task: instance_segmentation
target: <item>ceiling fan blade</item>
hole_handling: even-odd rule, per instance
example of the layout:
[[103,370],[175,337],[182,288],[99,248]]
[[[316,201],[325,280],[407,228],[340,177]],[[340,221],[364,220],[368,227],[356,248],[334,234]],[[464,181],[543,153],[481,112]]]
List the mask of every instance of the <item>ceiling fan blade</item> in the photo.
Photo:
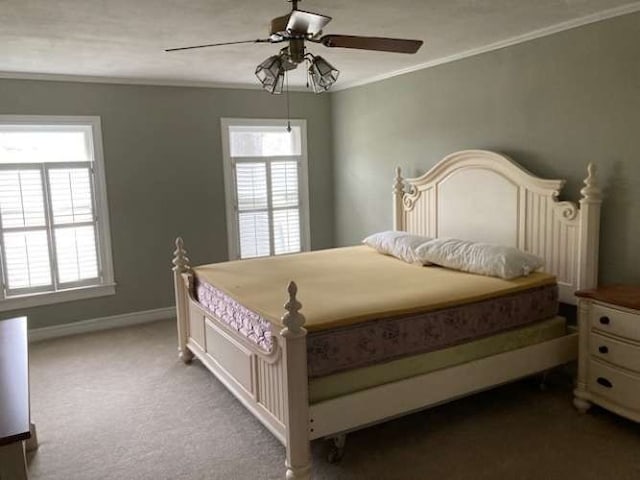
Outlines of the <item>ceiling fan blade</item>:
[[422,40],[397,39],[393,38],[353,36],[346,35],[324,35],[317,41],[328,47],[336,47],[369,50],[411,54],[416,53],[423,44]]
[[255,40],[237,41],[217,43],[207,44],[192,46],[165,49],[165,52],[170,52],[184,50],[203,48],[209,47],[229,45],[239,44],[254,43],[278,43],[283,40],[261,39],[257,39]]
[[290,13],[286,29],[294,33],[314,35],[318,34],[332,19],[331,17],[315,13],[298,10],[294,10]]

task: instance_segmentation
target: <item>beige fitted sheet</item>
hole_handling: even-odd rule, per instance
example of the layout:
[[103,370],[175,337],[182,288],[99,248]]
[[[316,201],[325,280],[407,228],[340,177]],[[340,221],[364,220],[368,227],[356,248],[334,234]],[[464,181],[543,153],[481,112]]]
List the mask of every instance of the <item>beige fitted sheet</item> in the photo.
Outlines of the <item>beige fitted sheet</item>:
[[389,256],[383,255],[366,246],[355,246],[289,255],[226,262],[195,267],[195,275],[277,326],[282,326],[281,318],[287,298],[287,284],[292,280],[298,284],[298,299],[302,304],[302,312],[306,318],[306,328],[311,331],[323,330],[396,315],[430,311],[492,298],[544,285],[555,283],[555,276],[539,272],[513,280],[508,280],[456,271],[435,266],[425,267],[409,264]]

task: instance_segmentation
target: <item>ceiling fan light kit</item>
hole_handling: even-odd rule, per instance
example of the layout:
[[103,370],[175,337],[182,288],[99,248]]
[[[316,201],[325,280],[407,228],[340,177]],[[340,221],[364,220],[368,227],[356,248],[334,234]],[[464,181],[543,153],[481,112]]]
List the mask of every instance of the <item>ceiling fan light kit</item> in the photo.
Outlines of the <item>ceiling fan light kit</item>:
[[290,14],[274,18],[271,22],[270,37],[263,39],[218,43],[168,49],[165,51],[187,50],[215,46],[245,43],[278,43],[289,41],[288,46],[280,50],[279,54],[269,57],[257,66],[255,73],[265,90],[272,94],[282,94],[286,71],[294,69],[306,60],[309,64],[308,73],[309,84],[315,93],[326,92],[338,79],[339,71],[321,57],[312,55],[305,47],[305,41],[321,44],[330,48],[343,48],[411,54],[416,53],[423,43],[421,40],[413,40],[377,37],[368,37],[332,34],[322,36],[322,29],[331,21],[331,17],[315,13],[298,10],[298,0],[288,0],[293,4]]
[[337,80],[340,72],[336,69],[323,58],[317,55],[310,63],[308,71],[311,86],[315,94],[316,93],[321,93],[328,90]]
[[280,55],[275,55],[268,58],[256,67],[255,74],[265,90],[272,94],[281,94],[284,81],[284,69],[282,65],[282,59]]

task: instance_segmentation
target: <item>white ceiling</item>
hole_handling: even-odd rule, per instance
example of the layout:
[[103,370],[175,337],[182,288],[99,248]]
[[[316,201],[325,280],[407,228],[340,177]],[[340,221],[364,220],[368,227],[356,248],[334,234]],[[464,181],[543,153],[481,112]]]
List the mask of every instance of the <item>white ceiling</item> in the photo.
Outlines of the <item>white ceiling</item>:
[[[171,53],[162,52],[164,48],[206,43],[261,38],[267,37],[270,18],[288,13],[290,5],[283,0],[0,0],[0,73],[44,74],[125,79],[139,83],[202,84],[258,86],[253,74],[256,64],[276,52],[284,45],[250,44]],[[560,28],[640,9],[640,2],[622,0],[303,0],[298,8],[332,16],[333,20],[325,29],[325,33],[333,33],[422,39],[425,43],[417,55],[410,55],[327,48],[313,43],[309,48],[314,54],[321,54],[342,72],[336,88],[362,83],[399,71],[408,70],[467,52],[562,24]],[[300,67],[289,80],[294,85],[303,85],[306,77]]]

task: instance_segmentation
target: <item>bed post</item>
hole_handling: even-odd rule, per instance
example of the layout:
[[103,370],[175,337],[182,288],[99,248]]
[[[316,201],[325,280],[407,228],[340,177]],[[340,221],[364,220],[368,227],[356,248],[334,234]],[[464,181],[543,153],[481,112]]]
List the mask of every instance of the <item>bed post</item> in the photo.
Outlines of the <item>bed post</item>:
[[602,199],[600,189],[597,184],[596,173],[596,168],[593,163],[589,163],[588,168],[588,175],[584,182],[585,185],[580,192],[582,196],[580,203],[580,232],[578,276],[578,289],[595,288],[598,283],[598,260],[600,215]]
[[175,241],[176,250],[174,251],[173,266],[173,271],[176,309],[179,356],[184,363],[190,363],[194,357],[193,353],[187,348],[188,328],[188,301],[185,283],[182,275],[185,273],[190,273],[191,269],[182,238],[178,236]]
[[286,396],[285,423],[286,429],[286,480],[310,480],[311,461],[310,448],[309,413],[306,338],[307,331],[303,326],[305,322],[305,317],[300,311],[302,305],[297,299],[297,286],[292,280],[288,286],[288,302],[284,305],[286,312],[282,318],[284,326],[280,333],[283,339],[284,389]]
[[402,222],[403,210],[404,181],[401,174],[401,167],[397,166],[395,170],[395,177],[393,187],[393,228],[397,231],[404,230]]

